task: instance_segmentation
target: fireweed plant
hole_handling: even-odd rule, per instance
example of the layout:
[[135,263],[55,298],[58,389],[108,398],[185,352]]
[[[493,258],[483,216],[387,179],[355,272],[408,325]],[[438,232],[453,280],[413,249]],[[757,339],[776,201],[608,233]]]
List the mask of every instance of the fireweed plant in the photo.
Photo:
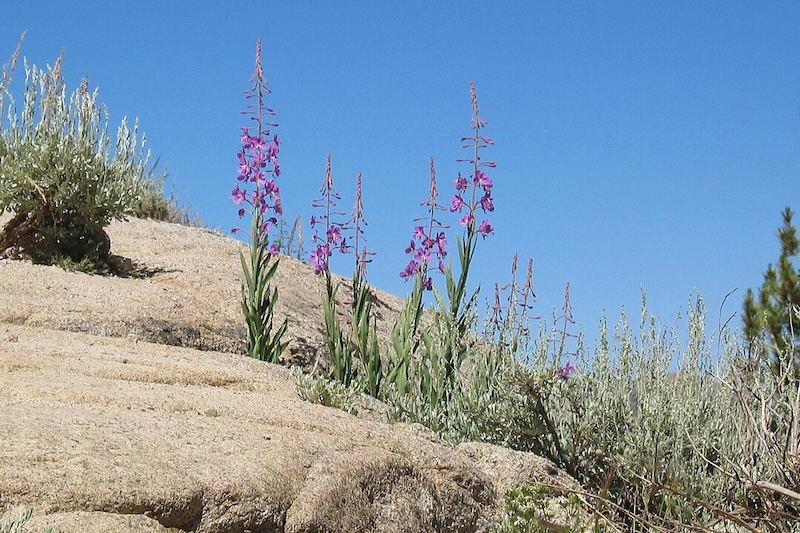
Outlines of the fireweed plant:
[[280,165],[278,156],[280,143],[277,134],[270,139],[270,127],[277,127],[276,123],[268,122],[268,118],[276,113],[265,106],[264,97],[271,92],[263,75],[261,59],[261,38],[257,40],[255,69],[250,81],[254,85],[245,91],[246,99],[256,101],[248,105],[244,115],[248,115],[256,125],[242,128],[241,139],[242,147],[237,156],[239,163],[237,181],[231,194],[234,204],[239,205],[238,216],[242,219],[248,212],[252,218],[250,232],[237,227],[232,229],[232,233],[242,232],[250,236],[249,257],[240,252],[240,257],[245,279],[242,289],[242,309],[247,325],[247,351],[251,357],[276,364],[288,344],[281,341],[288,324],[286,318],[276,330],[274,326],[274,311],[278,296],[278,290],[270,284],[279,264],[277,243],[270,244],[269,233],[283,211],[276,178],[280,176]]
[[[320,190],[321,197],[313,201],[312,206],[325,211],[320,217],[312,216],[311,227],[315,231],[311,241],[317,245],[310,255],[309,261],[314,268],[316,274],[325,276],[325,289],[324,300],[326,341],[332,358],[334,379],[346,386],[357,385],[374,397],[378,397],[383,377],[383,370],[376,331],[371,319],[374,298],[366,278],[366,268],[373,254],[367,250],[364,228],[367,222],[363,214],[362,185],[362,173],[358,173],[354,208],[350,218],[342,222],[333,218],[346,216],[344,212],[336,211],[336,206],[341,197],[334,188],[330,155],[326,159],[325,177]],[[329,261],[335,251],[344,254],[353,254],[355,265],[350,288],[350,331],[342,330],[337,309],[337,295],[339,287],[330,273]],[[324,226],[324,237],[319,233]]]
[[430,177],[429,198],[420,204],[428,208],[428,217],[417,218],[415,222],[425,221],[427,225],[415,225],[413,236],[405,252],[412,257],[400,275],[406,281],[414,279],[414,286],[392,330],[392,350],[390,354],[390,368],[386,382],[394,384],[398,393],[404,396],[408,391],[408,380],[412,357],[419,347],[418,329],[423,312],[423,291],[433,289],[433,280],[428,275],[429,264],[435,259],[440,273],[444,274],[446,270],[444,260],[447,255],[446,248],[447,242],[444,230],[448,228],[437,219],[437,211],[446,211],[446,207],[439,205],[437,201],[438,193],[434,160],[430,158]]
[[[470,81],[470,94],[473,111],[471,123],[472,135],[461,139],[471,155],[456,161],[470,165],[470,174],[466,178],[459,172],[454,183],[455,191],[448,211],[460,214],[459,224],[463,227],[463,234],[457,237],[457,248],[460,270],[457,278],[453,276],[452,263],[445,264],[447,242],[443,225],[438,218],[438,212],[448,210],[439,204],[434,164],[431,159],[431,182],[429,199],[421,204],[428,208],[427,224],[415,226],[413,238],[406,251],[412,257],[400,276],[406,280],[414,279],[415,285],[393,330],[393,351],[390,361],[389,381],[395,385],[397,394],[402,395],[412,391],[422,399],[423,403],[438,413],[433,418],[448,419],[452,396],[458,387],[459,371],[477,337],[472,330],[476,319],[475,306],[478,290],[467,296],[467,280],[478,237],[484,238],[495,231],[488,218],[477,224],[479,210],[486,213],[494,210],[492,195],[493,183],[485,170],[495,167],[495,162],[481,159],[481,150],[495,143],[481,131],[487,123],[481,118],[474,83]],[[432,290],[435,301],[432,325],[420,329],[422,309],[422,292]],[[433,262],[445,279],[446,297],[434,285],[429,273]],[[427,419],[427,422],[437,426],[437,422]]]
[[351,218],[348,223],[352,225],[353,235],[353,244],[351,248],[355,259],[355,265],[351,286],[352,296],[351,316],[353,337],[363,369],[363,385],[369,395],[378,398],[383,379],[383,368],[375,322],[372,316],[372,307],[375,300],[372,290],[366,278],[366,268],[375,252],[368,252],[363,227],[368,224],[363,215],[362,184],[362,173],[358,172],[355,203]]
[[[310,225],[313,231],[312,241],[316,246],[310,254],[309,261],[314,268],[315,274],[325,276],[324,312],[327,345],[332,359],[334,379],[346,386],[350,386],[357,376],[353,366],[353,354],[337,317],[337,300],[338,284],[334,283],[329,268],[329,262],[334,250],[346,249],[347,244],[342,232],[345,223],[334,221],[333,216],[344,216],[344,212],[334,210],[341,197],[334,188],[331,167],[331,158],[329,154],[326,161],[325,177],[320,190],[321,197],[312,202],[312,207],[324,209],[324,213],[318,217],[312,215]],[[324,228],[324,237],[319,234],[320,227]]]
[[426,358],[438,375],[429,377],[426,372],[422,374],[424,386],[432,403],[446,401],[454,389],[457,372],[467,355],[473,336],[471,331],[475,318],[474,308],[478,293],[477,289],[467,299],[467,281],[478,237],[484,238],[495,231],[487,218],[478,225],[476,217],[479,209],[485,213],[495,211],[491,192],[493,184],[485,169],[496,167],[495,161],[481,161],[480,150],[494,144],[492,140],[480,132],[487,122],[481,118],[474,82],[469,84],[471,104],[473,109],[471,125],[472,135],[461,139],[464,147],[471,152],[469,156],[456,161],[470,165],[471,174],[468,180],[459,173],[455,181],[456,194],[452,197],[450,211],[462,214],[459,224],[464,228],[463,235],[456,237],[460,268],[458,279],[454,279],[450,266],[444,270],[447,293],[447,303],[437,289],[433,291],[438,307],[436,326],[437,340],[427,332],[422,332]]

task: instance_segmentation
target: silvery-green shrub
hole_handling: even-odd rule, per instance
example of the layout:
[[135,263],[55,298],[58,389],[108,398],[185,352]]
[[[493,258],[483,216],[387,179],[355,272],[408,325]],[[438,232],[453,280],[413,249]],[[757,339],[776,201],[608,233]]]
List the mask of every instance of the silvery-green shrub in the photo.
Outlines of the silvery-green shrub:
[[25,87],[21,111],[17,109],[6,79],[0,90],[0,112],[6,118],[0,136],[0,211],[7,210],[14,214],[0,232],[0,254],[27,257],[37,262],[48,263],[66,261],[103,264],[109,257],[110,241],[104,229],[110,221],[134,214],[137,206],[154,192],[154,166],[149,164],[150,154],[144,149],[145,138],[138,133],[138,122],[131,127],[125,119],[119,124],[113,144],[109,132],[109,118],[107,108],[98,101],[98,89],[91,90],[86,77],[74,92],[68,95],[61,71],[61,56],[54,65],[45,70],[25,63]]

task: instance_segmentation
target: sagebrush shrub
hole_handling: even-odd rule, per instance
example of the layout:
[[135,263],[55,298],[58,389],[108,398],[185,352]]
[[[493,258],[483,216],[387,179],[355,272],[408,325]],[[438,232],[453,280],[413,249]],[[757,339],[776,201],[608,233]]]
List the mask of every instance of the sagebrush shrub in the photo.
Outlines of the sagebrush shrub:
[[154,183],[155,168],[149,164],[150,152],[145,150],[144,135],[140,140],[137,122],[130,128],[126,118],[119,125],[113,147],[108,131],[109,119],[107,108],[98,101],[98,89],[90,90],[88,79],[84,78],[78,88],[68,96],[61,71],[62,56],[53,66],[43,70],[25,63],[26,78],[22,111],[18,112],[6,82],[0,89],[0,113],[5,113],[7,102],[9,122],[0,133],[0,211],[9,209],[14,215],[0,234],[0,254],[27,257],[42,264],[66,261],[90,264],[101,270],[109,264],[110,240],[104,229],[110,221],[135,214],[137,205],[157,193]]

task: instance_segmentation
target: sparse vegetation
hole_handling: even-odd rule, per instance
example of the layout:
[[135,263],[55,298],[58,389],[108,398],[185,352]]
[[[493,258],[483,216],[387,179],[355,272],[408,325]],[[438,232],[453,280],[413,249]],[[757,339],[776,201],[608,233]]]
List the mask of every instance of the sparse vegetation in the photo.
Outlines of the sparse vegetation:
[[[534,303],[531,262],[525,284],[517,283],[514,262],[506,307],[502,305],[498,286],[484,329],[478,331],[477,292],[468,289],[469,269],[479,241],[495,232],[488,218],[477,224],[477,214],[494,212],[491,172],[496,163],[482,159],[482,152],[495,143],[482,132],[487,123],[480,115],[475,87],[470,84],[473,134],[462,139],[470,155],[460,160],[470,166],[469,173],[457,177],[450,207],[440,205],[433,157],[426,216],[419,219],[407,250],[411,259],[400,275],[414,284],[394,327],[389,352],[376,355],[377,342],[371,342],[371,306],[357,306],[360,296],[369,295],[366,274],[367,258],[358,252],[364,242],[360,176],[353,218],[341,222],[328,159],[321,197],[313,203],[325,211],[312,219],[315,248],[308,257],[317,274],[326,276],[324,324],[333,365],[332,382],[297,376],[300,394],[318,403],[352,405],[347,399],[355,387],[387,402],[391,419],[422,423],[453,442],[476,440],[495,443],[545,456],[578,480],[587,491],[569,499],[570,505],[582,504],[593,524],[551,524],[541,488],[519,487],[507,495],[507,515],[501,531],[649,530],[653,531],[702,530],[737,527],[789,531],[798,526],[798,443],[800,404],[796,373],[766,363],[763,354],[771,350],[779,360],[794,359],[797,344],[786,290],[795,288],[797,276],[787,256],[796,255],[796,242],[787,209],[779,276],[768,274],[759,311],[749,302],[750,323],[773,335],[755,335],[748,325],[748,359],[738,334],[722,328],[715,355],[705,328],[706,310],[699,294],[690,301],[687,346],[681,346],[676,332],[660,325],[648,312],[644,294],[638,331],[624,317],[611,333],[605,320],[601,321],[599,345],[588,351],[581,335],[569,331],[573,323],[567,283],[563,312],[535,338],[531,331],[529,313]],[[348,311],[352,328],[341,325],[335,308],[337,290],[329,271],[329,259],[334,252],[354,253],[353,305]],[[457,213],[463,232],[457,236],[457,271],[447,257],[447,224],[440,220],[446,211]],[[767,328],[751,312],[770,314],[767,305],[780,307],[778,324]],[[426,290],[432,292],[435,304],[425,312],[423,303]],[[444,278],[445,291],[439,292],[433,278],[438,271]]]
[[74,92],[68,95],[61,70],[63,51],[51,68],[43,69],[25,63],[25,85],[21,111],[17,106],[10,87],[23,39],[3,69],[3,76],[0,82],[0,116],[9,120],[7,124],[0,122],[0,211],[9,210],[13,215],[0,232],[0,253],[10,257],[24,257],[39,263],[60,265],[67,268],[100,273],[120,273],[121,263],[110,254],[110,240],[104,229],[110,222],[132,215],[189,223],[188,213],[178,207],[173,198],[163,198],[166,174],[157,172],[136,121],[130,126],[126,118],[120,122],[113,147],[109,131],[109,113],[85,77]]
[[[387,348],[378,342],[366,269],[369,254],[364,244],[360,181],[352,218],[335,222],[335,194],[328,161],[314,244],[309,260],[327,281],[321,316],[333,365],[331,376],[310,376],[294,369],[297,393],[306,400],[354,413],[356,396],[363,391],[388,403],[391,420],[422,423],[452,442],[484,441],[542,455],[574,477],[586,491],[562,495],[556,514],[548,486],[518,486],[506,493],[505,516],[495,529],[497,533],[548,531],[800,531],[800,377],[797,372],[798,342],[795,326],[800,320],[797,267],[798,244],[790,208],[785,211],[778,268],[769,267],[757,301],[752,291],[746,297],[743,336],[725,324],[714,334],[706,333],[706,307],[699,294],[689,301],[687,345],[648,312],[644,294],[638,328],[625,316],[612,328],[603,318],[597,346],[586,348],[581,335],[569,331],[573,324],[567,284],[563,313],[533,333],[531,312],[534,302],[531,262],[525,283],[517,282],[515,259],[504,305],[499,286],[481,329],[477,307],[479,292],[468,287],[470,266],[479,243],[495,231],[487,218],[478,224],[476,215],[494,211],[490,170],[496,166],[480,154],[494,143],[484,133],[475,88],[470,86],[473,134],[463,139],[470,151],[467,176],[458,175],[450,208],[439,204],[434,160],[423,225],[415,226],[402,276],[413,283]],[[155,174],[135,125],[120,124],[113,156],[109,146],[107,114],[86,80],[68,99],[60,76],[61,58],[47,71],[26,66],[27,83],[23,109],[0,134],[0,208],[16,213],[0,235],[0,251],[90,270],[109,263],[109,240],[103,229],[111,219],[137,214],[186,223],[189,216],[163,195],[164,176]],[[240,257],[246,278],[241,304],[248,326],[248,353],[255,358],[277,363],[286,344],[282,339],[287,323],[272,327],[278,289],[270,283],[279,264],[278,250],[302,256],[302,228],[296,221],[286,237],[276,178],[280,175],[278,136],[269,137],[271,111],[262,102],[268,91],[261,70],[259,41],[253,87],[247,94],[258,102],[251,110],[258,128],[243,130],[239,174],[232,200],[250,215],[250,255]],[[355,255],[348,320],[342,323],[335,308],[338,287],[328,271],[328,258],[337,250]],[[447,261],[446,211],[458,213],[457,262]],[[15,105],[8,89],[17,51],[3,72],[0,107]],[[30,511],[0,529],[2,533],[19,532],[30,517]],[[424,309],[424,294],[432,294],[434,305]],[[270,240],[270,230],[278,226],[279,237]],[[445,279],[440,292],[433,278]]]
[[[23,526],[30,520],[33,515],[33,509],[26,509],[24,510],[20,510],[16,517],[10,517],[6,520],[0,521],[0,533],[33,533],[27,528]],[[49,526],[44,529],[44,533],[58,533],[60,532],[56,529]],[[14,514],[10,512],[6,514]]]

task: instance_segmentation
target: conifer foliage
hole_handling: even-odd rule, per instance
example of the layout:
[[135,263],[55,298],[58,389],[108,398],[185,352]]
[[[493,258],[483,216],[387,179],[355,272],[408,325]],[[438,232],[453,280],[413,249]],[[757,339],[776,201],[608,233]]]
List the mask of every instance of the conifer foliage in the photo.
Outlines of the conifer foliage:
[[794,212],[788,206],[782,214],[784,225],[777,233],[782,248],[776,267],[770,264],[764,274],[764,282],[759,290],[757,299],[753,291],[748,289],[744,301],[744,334],[752,350],[756,342],[766,342],[770,346],[779,370],[785,370],[786,366],[793,363],[797,366],[799,361],[791,354],[796,354],[797,330],[799,326],[795,317],[794,309],[800,305],[800,270],[798,264],[800,257],[800,243],[795,226],[792,221]]

